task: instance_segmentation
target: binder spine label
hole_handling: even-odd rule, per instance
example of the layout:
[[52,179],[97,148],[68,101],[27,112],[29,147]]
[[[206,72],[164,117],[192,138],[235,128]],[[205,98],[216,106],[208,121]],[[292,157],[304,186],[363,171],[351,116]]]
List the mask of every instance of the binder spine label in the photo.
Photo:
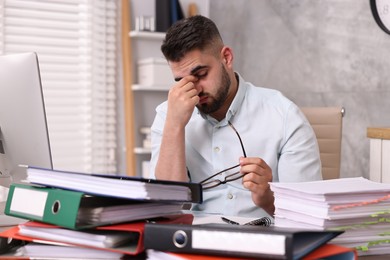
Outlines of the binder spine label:
[[230,232],[221,231],[199,230],[192,230],[192,249],[204,249],[226,251],[237,251],[251,253],[268,254],[284,256],[286,253],[285,249],[286,239],[285,235],[252,233]]
[[10,211],[12,212],[25,214],[35,216],[43,219],[45,208],[46,203],[48,196],[47,192],[30,189],[26,189],[15,187],[12,200],[10,207]]

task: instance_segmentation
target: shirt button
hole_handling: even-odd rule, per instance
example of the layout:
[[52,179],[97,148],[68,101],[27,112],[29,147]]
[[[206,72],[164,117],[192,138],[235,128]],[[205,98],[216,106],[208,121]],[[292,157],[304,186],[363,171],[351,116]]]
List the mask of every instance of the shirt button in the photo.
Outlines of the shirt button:
[[220,150],[220,148],[218,147],[214,147],[214,151],[217,152],[221,151]]
[[233,199],[233,195],[229,193],[227,197],[229,198],[227,199]]

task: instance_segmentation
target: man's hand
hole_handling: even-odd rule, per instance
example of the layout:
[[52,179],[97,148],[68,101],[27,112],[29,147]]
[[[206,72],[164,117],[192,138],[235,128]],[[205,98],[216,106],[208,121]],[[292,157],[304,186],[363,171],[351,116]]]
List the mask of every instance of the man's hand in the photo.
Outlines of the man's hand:
[[191,75],[184,77],[173,86],[170,90],[168,94],[168,122],[173,122],[177,126],[184,128],[188,122],[192,114],[195,107],[199,101],[199,90],[196,90],[195,83],[198,79],[194,76]]
[[181,78],[170,90],[168,96],[168,109],[167,116],[164,127],[160,150],[159,158],[156,165],[155,176],[159,179],[182,181],[188,181],[185,158],[185,128],[195,108],[199,101],[199,91],[196,87],[197,78],[191,75]]
[[270,188],[269,182],[272,182],[272,170],[265,161],[260,158],[252,157],[241,157],[240,160],[241,172],[244,176],[242,181],[243,185],[246,189],[250,190],[252,194],[252,199],[255,204],[256,205],[263,208],[267,213],[273,216],[275,208],[274,205],[274,197],[273,193]]

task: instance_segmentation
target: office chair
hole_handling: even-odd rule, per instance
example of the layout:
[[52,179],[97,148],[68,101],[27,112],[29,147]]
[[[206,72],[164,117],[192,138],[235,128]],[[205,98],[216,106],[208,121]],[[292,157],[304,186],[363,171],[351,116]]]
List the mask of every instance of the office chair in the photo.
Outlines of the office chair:
[[305,115],[312,127],[316,135],[318,142],[322,167],[322,175],[324,180],[329,179],[340,178],[341,150],[342,126],[342,120],[346,110],[342,107],[302,107],[301,110]]

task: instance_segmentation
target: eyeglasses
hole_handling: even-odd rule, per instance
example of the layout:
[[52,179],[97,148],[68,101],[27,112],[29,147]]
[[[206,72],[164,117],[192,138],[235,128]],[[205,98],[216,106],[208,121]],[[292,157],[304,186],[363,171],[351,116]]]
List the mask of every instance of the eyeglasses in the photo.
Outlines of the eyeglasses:
[[[239,164],[236,165],[228,168],[216,173],[213,175],[201,181],[200,183],[202,186],[203,190],[213,188],[226,183],[229,182],[236,180],[243,177],[243,174],[240,173],[240,171],[237,171],[226,176],[225,176],[223,180],[217,179],[215,178],[220,175],[221,175],[226,172],[236,168],[240,166]],[[246,154],[242,140],[238,132],[235,128],[231,123],[232,122],[228,121],[229,126],[234,130],[240,142],[244,157],[247,157]]]

